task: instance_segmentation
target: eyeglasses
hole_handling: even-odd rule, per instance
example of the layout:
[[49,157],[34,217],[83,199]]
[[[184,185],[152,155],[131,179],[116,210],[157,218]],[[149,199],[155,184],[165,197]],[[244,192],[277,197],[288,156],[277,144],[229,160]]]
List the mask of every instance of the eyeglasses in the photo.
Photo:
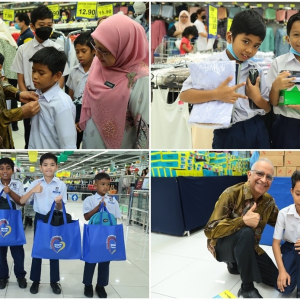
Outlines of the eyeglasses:
[[275,179],[274,178],[272,175],[268,174],[265,173],[265,172],[257,170],[252,170],[250,171],[254,171],[258,177],[262,178],[266,176],[267,181],[271,182]]
[[108,51],[101,51],[100,49],[96,48],[96,46],[94,42],[92,40],[90,43],[95,51],[100,53],[102,56],[106,56],[110,54],[112,53]]

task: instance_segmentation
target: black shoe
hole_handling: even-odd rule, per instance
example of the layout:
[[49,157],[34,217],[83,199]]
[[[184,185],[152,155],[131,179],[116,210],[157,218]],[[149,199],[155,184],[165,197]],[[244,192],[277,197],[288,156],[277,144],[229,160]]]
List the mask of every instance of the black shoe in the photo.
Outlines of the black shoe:
[[245,291],[243,288],[239,288],[241,289],[238,292],[238,297],[247,298],[263,298],[259,293],[257,289],[255,288],[249,291]]
[[102,286],[96,285],[96,289],[95,289],[97,293],[99,298],[107,298],[107,294],[105,290],[104,286]]
[[238,275],[240,274],[237,268],[237,267],[236,263],[231,263],[227,262],[227,268],[229,273],[234,275]]
[[6,286],[8,282],[8,279],[0,279],[0,289],[5,289]]
[[61,294],[61,288],[60,284],[56,283],[57,282],[53,282],[51,283],[50,284],[50,285],[54,294]]
[[94,294],[93,291],[93,286],[91,285],[85,285],[84,291],[84,295],[87,297],[92,298]]
[[31,286],[30,289],[30,293],[35,294],[37,294],[39,290],[39,282],[34,281]]
[[19,287],[23,289],[27,287],[27,283],[26,278],[17,278],[17,280]]
[[297,289],[297,294],[296,298],[300,298],[300,289]]

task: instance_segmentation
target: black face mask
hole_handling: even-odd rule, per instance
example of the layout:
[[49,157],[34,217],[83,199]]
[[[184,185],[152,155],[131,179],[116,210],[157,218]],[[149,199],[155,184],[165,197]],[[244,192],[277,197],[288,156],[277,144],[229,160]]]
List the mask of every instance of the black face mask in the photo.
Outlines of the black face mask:
[[49,39],[50,36],[52,32],[52,28],[47,26],[43,27],[37,28],[35,32],[36,32],[36,36],[42,40],[44,41],[48,39]]
[[204,20],[206,19],[206,16],[202,16],[201,19]]

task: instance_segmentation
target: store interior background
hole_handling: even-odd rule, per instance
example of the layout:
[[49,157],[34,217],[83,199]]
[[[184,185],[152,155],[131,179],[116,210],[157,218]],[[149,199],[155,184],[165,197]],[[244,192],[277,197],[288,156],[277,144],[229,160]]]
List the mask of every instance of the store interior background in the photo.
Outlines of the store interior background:
[[[111,195],[119,201],[122,217],[118,222],[123,224],[127,261],[110,262],[110,277],[109,284],[106,289],[109,298],[149,298],[149,241],[148,224],[149,192],[146,188],[147,186],[146,177],[139,177],[143,169],[149,166],[148,152],[142,151],[50,151],[58,157],[59,167],[57,175],[65,182],[68,188],[68,199],[66,210],[74,220],[79,219],[80,228],[82,232],[85,221],[82,213],[83,198],[93,194],[93,179],[95,174],[104,170],[111,176]],[[8,285],[4,290],[0,290],[0,298],[50,298],[54,297],[75,298],[84,298],[82,281],[83,275],[84,262],[79,260],[60,260],[60,270],[62,293],[58,295],[53,294],[49,282],[49,260],[43,260],[40,289],[38,294],[32,295],[29,290],[31,283],[29,278],[31,262],[31,253],[33,241],[33,225],[31,227],[32,205],[25,205],[23,221],[27,243],[24,247],[25,251],[25,268],[28,285],[27,289],[19,289],[13,270],[13,260],[8,250],[8,260],[10,272],[10,277]],[[0,153],[1,157],[10,157],[15,161],[16,167],[15,178],[21,180],[26,188],[29,184],[29,178],[33,179],[40,178],[42,174],[39,168],[39,157],[48,151],[8,151],[2,150]],[[127,184],[144,179],[145,184],[132,189],[132,206],[129,210],[130,190],[121,186],[125,183]],[[132,166],[132,175],[124,176],[124,170],[127,165]],[[96,284],[96,268],[93,280],[94,288]],[[29,156],[36,157],[34,162],[30,161]],[[135,169],[139,169],[138,175],[133,174]],[[132,212],[129,217],[128,210]]]

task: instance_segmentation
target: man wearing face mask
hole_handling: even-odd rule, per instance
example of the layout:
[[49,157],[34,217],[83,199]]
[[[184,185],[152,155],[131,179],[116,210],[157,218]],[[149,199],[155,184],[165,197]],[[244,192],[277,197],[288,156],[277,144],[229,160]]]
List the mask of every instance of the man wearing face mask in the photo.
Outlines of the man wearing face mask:
[[196,13],[197,15],[197,19],[194,23],[198,31],[199,35],[198,39],[196,41],[197,51],[200,51],[207,50],[207,39],[208,35],[205,29],[204,23],[203,23],[206,18],[206,13],[204,8],[199,8]]
[[34,36],[33,32],[29,29],[30,20],[27,14],[25,13],[17,13],[15,16],[15,28],[22,31],[17,41],[17,45],[20,46],[28,42],[34,38]]
[[[36,91],[32,80],[32,62],[29,62],[29,59],[39,50],[45,47],[54,47],[58,50],[63,51],[64,49],[58,44],[48,39],[52,35],[53,19],[53,14],[47,6],[41,4],[31,12],[31,20],[30,27],[35,33],[35,37],[30,41],[24,44],[19,47],[11,68],[11,70],[17,72],[18,76],[18,86],[21,91]],[[24,119],[25,139],[25,149],[27,149],[29,140],[30,130],[30,119]],[[68,65],[66,65],[62,78],[58,81],[61,88],[63,88],[64,84],[64,76],[68,75],[69,73]]]

